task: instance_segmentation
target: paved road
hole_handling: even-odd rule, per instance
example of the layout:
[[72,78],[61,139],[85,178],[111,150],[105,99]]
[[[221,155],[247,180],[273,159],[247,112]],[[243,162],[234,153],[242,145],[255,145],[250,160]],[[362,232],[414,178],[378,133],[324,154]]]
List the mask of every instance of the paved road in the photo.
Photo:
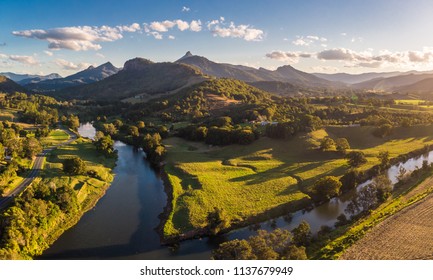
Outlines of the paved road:
[[77,136],[73,133],[66,129],[62,128],[63,131],[67,133],[71,137],[66,141],[61,143],[54,146],[49,147],[45,149],[39,154],[36,157],[33,163],[33,166],[28,175],[16,188],[2,198],[0,198],[0,209],[5,208],[12,200],[29,186],[37,176],[42,168],[45,157],[53,150],[60,146],[68,144],[76,140]]

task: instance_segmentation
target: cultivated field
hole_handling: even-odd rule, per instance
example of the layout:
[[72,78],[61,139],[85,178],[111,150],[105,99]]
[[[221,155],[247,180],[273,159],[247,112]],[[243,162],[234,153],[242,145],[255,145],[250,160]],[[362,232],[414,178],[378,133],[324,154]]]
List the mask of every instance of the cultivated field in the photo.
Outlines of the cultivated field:
[[341,259],[429,259],[433,259],[433,194],[429,196],[417,203],[401,211],[379,224],[366,234],[366,236],[352,246],[342,255]]

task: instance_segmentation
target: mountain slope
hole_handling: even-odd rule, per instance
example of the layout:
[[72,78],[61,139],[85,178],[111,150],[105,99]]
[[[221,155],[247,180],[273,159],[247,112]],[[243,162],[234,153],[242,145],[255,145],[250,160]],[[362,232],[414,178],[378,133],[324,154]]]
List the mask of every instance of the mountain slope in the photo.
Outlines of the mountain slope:
[[59,90],[64,88],[93,83],[104,79],[116,73],[120,70],[114,66],[109,62],[96,67],[91,66],[85,70],[81,71],[77,73],[64,78],[54,79],[48,80],[44,80],[37,83],[31,83],[24,85],[28,88],[37,91],[41,91],[43,92],[48,91]]
[[401,75],[388,78],[379,78],[360,83],[351,85],[355,88],[360,89],[370,89],[384,91],[389,91],[394,90],[397,88],[416,83],[425,79],[433,78],[433,74],[415,74],[411,73],[413,74]]
[[280,67],[277,70],[273,71],[262,68],[257,69],[250,67],[238,65],[234,65],[225,63],[216,63],[204,57],[193,55],[189,52],[187,54],[175,62],[178,63],[186,64],[197,68],[205,74],[220,78],[229,78],[241,80],[247,82],[271,81],[292,83],[296,85],[312,87],[333,86],[336,85],[332,82],[298,70],[288,65]]
[[16,83],[10,79],[7,78],[7,77],[0,75],[0,92],[5,93],[12,93],[17,91],[20,92],[28,92],[28,90],[27,90]]
[[387,78],[396,76],[404,74],[405,73],[399,72],[388,72],[376,73],[373,72],[369,73],[356,74],[338,73],[333,74],[317,73],[311,73],[314,75],[320,78],[335,82],[339,82],[349,84],[355,84],[365,82],[373,79],[382,78]]
[[45,76],[38,76],[33,78],[29,78],[18,81],[17,83],[23,86],[28,84],[32,84],[41,82],[45,80],[60,79],[62,78],[59,74],[55,73],[50,74]]
[[433,94],[433,75],[432,77],[424,79],[415,83],[408,85],[396,88],[396,91],[404,93],[410,93],[429,94]]
[[136,58],[125,62],[124,68],[117,73],[103,80],[90,84],[66,89],[54,94],[57,96],[67,98],[103,99],[118,100],[143,94],[152,95],[163,94],[183,87],[188,84],[194,84],[205,80],[202,73],[191,67],[186,65],[174,63],[154,63],[148,60],[141,58]]
[[22,74],[18,74],[10,72],[4,72],[0,73],[1,76],[4,76],[11,80],[20,84],[25,80],[38,79],[38,78],[42,80],[46,79],[61,78],[61,76],[56,73],[54,73],[47,75],[40,75]]

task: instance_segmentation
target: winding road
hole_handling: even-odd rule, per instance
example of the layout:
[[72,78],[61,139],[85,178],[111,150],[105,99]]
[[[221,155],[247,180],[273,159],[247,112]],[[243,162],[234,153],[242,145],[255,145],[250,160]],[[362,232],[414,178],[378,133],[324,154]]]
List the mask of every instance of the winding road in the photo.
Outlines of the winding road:
[[35,157],[32,168],[26,178],[13,190],[0,199],[0,210],[8,206],[11,201],[13,201],[14,197],[18,195],[26,189],[33,181],[37,176],[43,167],[44,159],[50,152],[60,146],[66,145],[72,142],[77,139],[77,135],[66,129],[62,128],[60,129],[69,135],[69,139],[66,141],[61,143],[54,146],[49,147],[45,149],[39,154]]

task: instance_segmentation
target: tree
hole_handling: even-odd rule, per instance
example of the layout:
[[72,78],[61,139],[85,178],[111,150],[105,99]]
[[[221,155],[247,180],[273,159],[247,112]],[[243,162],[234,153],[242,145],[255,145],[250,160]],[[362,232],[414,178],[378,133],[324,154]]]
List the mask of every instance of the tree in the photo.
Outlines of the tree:
[[338,151],[344,154],[346,153],[346,150],[350,149],[350,146],[348,140],[345,138],[338,138],[335,142],[336,147],[337,151]]
[[26,157],[31,158],[42,152],[43,149],[41,144],[40,143],[36,138],[32,137],[27,137],[23,142],[23,150]]
[[138,137],[139,135],[139,130],[137,126],[129,126],[128,130],[128,134],[132,136],[133,137]]
[[210,233],[214,235],[218,234],[221,230],[228,227],[230,223],[226,216],[226,215],[225,211],[219,208],[215,207],[213,211],[208,213],[207,218],[208,225]]
[[221,244],[218,249],[214,250],[212,254],[212,258],[216,260],[253,260],[257,257],[252,253],[252,248],[248,241],[235,239]]
[[391,125],[387,123],[385,124],[384,124],[379,127],[374,131],[373,130],[373,135],[377,137],[383,138],[391,134],[393,129],[392,125]]
[[343,193],[353,189],[358,185],[361,174],[357,169],[351,169],[345,173],[340,179],[340,181],[342,184],[341,190]]
[[342,184],[338,179],[337,177],[331,176],[326,176],[324,177],[319,179],[314,183],[313,187],[313,191],[314,195],[316,195],[319,200],[328,200],[333,197],[338,195],[340,191]]
[[389,167],[390,163],[390,155],[388,151],[381,151],[377,156],[380,162],[381,167],[385,168]]
[[376,177],[373,181],[373,183],[376,189],[376,195],[378,199],[379,204],[380,203],[384,202],[387,198],[391,196],[392,188],[392,183],[390,179],[385,175],[381,175]]
[[296,228],[292,230],[293,236],[293,241],[295,245],[300,246],[305,246],[309,244],[311,237],[311,233],[310,226],[306,221],[302,221]]
[[86,165],[84,161],[77,157],[73,157],[75,158],[71,158],[64,160],[63,165],[63,171],[68,174],[73,175],[81,175],[85,173],[86,171]]
[[98,150],[104,153],[107,157],[111,156],[115,153],[114,148],[114,142],[110,136],[111,135],[108,135],[100,137],[102,135],[99,135],[97,136],[101,138],[95,139],[94,144],[97,150]]
[[347,158],[348,158],[348,162],[351,167],[357,167],[367,162],[367,160],[364,153],[360,151],[351,151],[353,152],[348,153]]
[[320,144],[320,149],[324,151],[333,148],[335,145],[335,143],[333,139],[329,137],[325,137],[321,139]]

